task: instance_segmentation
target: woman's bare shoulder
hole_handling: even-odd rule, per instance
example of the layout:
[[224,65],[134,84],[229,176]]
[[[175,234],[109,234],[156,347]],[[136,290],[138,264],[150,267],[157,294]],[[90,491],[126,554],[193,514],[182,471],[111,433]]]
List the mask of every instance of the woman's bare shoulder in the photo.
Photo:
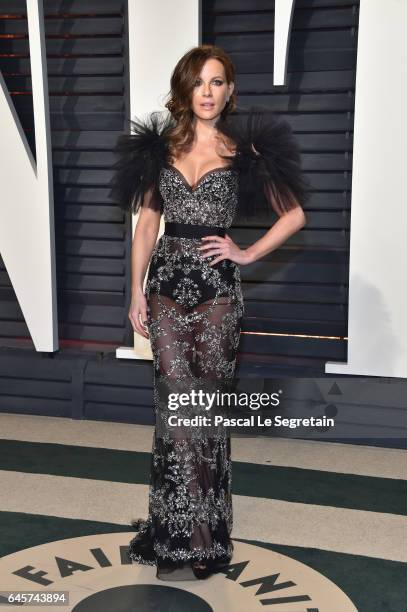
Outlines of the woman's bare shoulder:
[[218,146],[217,147],[217,153],[220,155],[235,155],[237,147],[236,143],[229,137],[221,132],[218,132],[217,137]]

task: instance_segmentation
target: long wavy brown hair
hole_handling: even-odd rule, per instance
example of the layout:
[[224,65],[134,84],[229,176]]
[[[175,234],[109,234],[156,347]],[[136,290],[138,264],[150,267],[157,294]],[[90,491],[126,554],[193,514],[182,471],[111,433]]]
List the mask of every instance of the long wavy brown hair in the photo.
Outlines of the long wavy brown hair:
[[[191,108],[192,96],[194,86],[203,66],[207,60],[213,58],[218,60],[224,65],[225,77],[228,84],[235,81],[235,71],[233,63],[225,51],[220,47],[208,44],[204,44],[192,48],[180,58],[171,75],[170,84],[169,100],[165,105],[176,122],[174,127],[168,134],[168,142],[171,156],[176,157],[182,152],[188,151],[193,141],[194,136],[193,119],[194,115]],[[236,109],[236,87],[234,89],[221,113],[222,120]]]

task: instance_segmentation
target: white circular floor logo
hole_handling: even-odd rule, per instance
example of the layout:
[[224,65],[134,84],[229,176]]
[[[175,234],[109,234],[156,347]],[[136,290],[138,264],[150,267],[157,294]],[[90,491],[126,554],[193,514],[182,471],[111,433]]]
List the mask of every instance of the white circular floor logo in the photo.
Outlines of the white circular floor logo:
[[103,534],[62,540],[23,550],[0,559],[0,574],[2,578],[2,591],[67,591],[69,595],[69,605],[30,606],[31,611],[47,609],[78,612],[92,612],[174,610],[178,612],[234,612],[270,609],[274,612],[357,612],[356,607],[338,586],[311,568],[289,557],[261,547],[234,541],[234,554],[231,564],[220,574],[215,575],[206,580],[164,582],[156,578],[155,567],[131,563],[127,553],[129,540],[135,535],[131,532]]

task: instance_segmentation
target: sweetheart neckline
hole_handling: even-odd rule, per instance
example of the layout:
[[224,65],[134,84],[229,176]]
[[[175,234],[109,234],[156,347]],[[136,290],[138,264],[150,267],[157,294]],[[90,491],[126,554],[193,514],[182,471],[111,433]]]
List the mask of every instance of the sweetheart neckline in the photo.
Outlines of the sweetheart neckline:
[[231,170],[231,165],[223,166],[219,166],[211,169],[205,172],[198,180],[194,186],[189,183],[182,172],[177,168],[173,164],[167,163],[167,167],[174,170],[180,177],[186,186],[192,193],[196,191],[202,182],[203,179],[208,175],[214,172],[227,170]]

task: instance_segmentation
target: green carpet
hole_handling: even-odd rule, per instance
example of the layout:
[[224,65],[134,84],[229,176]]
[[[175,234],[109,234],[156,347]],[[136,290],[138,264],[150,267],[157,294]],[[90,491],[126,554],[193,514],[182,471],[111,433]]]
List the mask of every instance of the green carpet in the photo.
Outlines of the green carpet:
[[[355,509],[394,514],[405,515],[407,510],[407,481],[387,478],[373,477],[288,467],[272,466],[233,461],[233,494],[344,508]],[[136,484],[149,484],[150,454],[148,453],[58,444],[25,442],[0,439],[0,470],[73,477]]]

